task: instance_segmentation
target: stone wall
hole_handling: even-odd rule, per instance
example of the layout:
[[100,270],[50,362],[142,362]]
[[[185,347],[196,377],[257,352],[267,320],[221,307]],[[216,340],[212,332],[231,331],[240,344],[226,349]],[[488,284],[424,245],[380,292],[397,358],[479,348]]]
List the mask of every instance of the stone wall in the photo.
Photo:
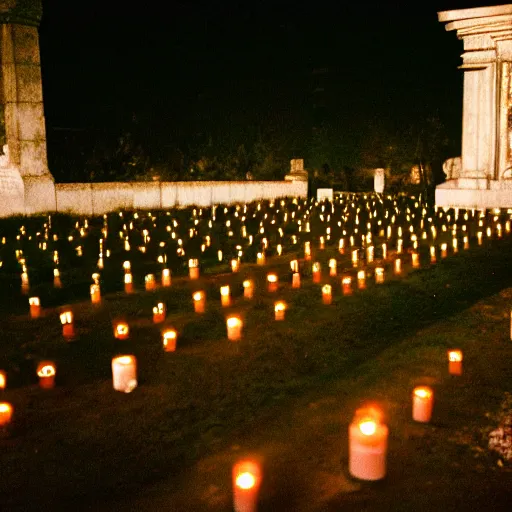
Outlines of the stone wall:
[[252,181],[236,182],[227,181],[223,182],[172,182],[90,183],[56,184],[55,188],[56,202],[56,211],[87,215],[97,215],[120,209],[161,209],[194,205],[207,207],[216,204],[244,203],[264,199],[274,199],[287,196],[307,197],[307,181]]

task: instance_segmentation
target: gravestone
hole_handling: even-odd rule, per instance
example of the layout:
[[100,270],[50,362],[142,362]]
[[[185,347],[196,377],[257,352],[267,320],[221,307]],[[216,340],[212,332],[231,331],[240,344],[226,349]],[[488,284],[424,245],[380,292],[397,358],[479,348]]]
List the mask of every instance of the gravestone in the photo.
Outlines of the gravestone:
[[54,179],[47,168],[46,135],[43,104],[38,29],[42,13],[41,0],[0,0],[0,142],[4,150],[1,157],[0,172],[0,216],[6,216],[15,213],[32,213],[56,210]]
[[384,192],[385,182],[385,171],[383,168],[379,168],[374,170],[374,191],[377,193],[381,194]]

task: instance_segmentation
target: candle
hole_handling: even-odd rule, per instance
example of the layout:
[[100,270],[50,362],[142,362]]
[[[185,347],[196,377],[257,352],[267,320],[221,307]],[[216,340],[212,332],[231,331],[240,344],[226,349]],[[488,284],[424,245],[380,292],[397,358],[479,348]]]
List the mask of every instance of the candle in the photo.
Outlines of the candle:
[[41,313],[40,299],[37,297],[31,297],[30,299],[29,297],[30,314],[31,318],[39,318]]
[[366,274],[365,270],[359,270],[357,274],[358,285],[358,289],[365,289],[366,285],[366,280],[365,282]]
[[292,273],[296,273],[299,272],[299,265],[298,260],[292,260],[290,263],[290,265]]
[[482,232],[480,231],[477,233],[478,245],[482,245]]
[[380,267],[376,267],[375,270],[375,282],[378,284],[380,284],[384,282],[384,268]]
[[349,471],[352,476],[359,479],[372,481],[384,478],[386,471],[386,459],[388,432],[387,426],[382,423],[382,416],[378,410],[370,409],[361,409],[357,411],[353,422],[349,425]]
[[320,283],[321,279],[321,267],[319,262],[314,262],[312,266],[312,270],[313,280],[314,283]]
[[431,246],[430,249],[430,259],[431,263],[435,263],[436,261],[436,251],[435,246]]
[[342,290],[344,295],[351,295],[352,293],[352,278],[349,276],[344,276],[342,279]]
[[260,265],[264,265],[265,263],[265,253],[263,252],[258,252],[257,255],[257,264]]
[[275,303],[274,307],[275,315],[275,319],[276,321],[280,321],[284,320],[285,315],[286,305],[283,301],[279,301]]
[[412,266],[413,268],[417,268],[420,266],[419,255],[418,253],[414,252],[413,252],[411,256],[412,258]]
[[366,255],[367,263],[372,263],[374,260],[374,247],[372,246],[368,246],[366,251]]
[[233,273],[235,273],[239,271],[240,265],[240,260],[238,259],[232,259],[231,262],[231,268]]
[[449,370],[449,374],[454,375],[462,375],[462,365],[463,355],[461,350],[448,350]]
[[132,275],[130,272],[126,272],[124,276],[124,287],[125,293],[129,294],[133,292],[133,286]]
[[441,245],[441,257],[444,258],[447,256],[447,245],[448,244],[444,243],[442,244]]
[[430,421],[432,415],[433,403],[433,391],[430,387],[424,386],[419,386],[414,388],[413,393],[413,397],[412,416],[414,421],[426,423]]
[[118,322],[114,324],[114,335],[116,339],[124,340],[128,338],[129,336],[129,327],[127,323],[125,322]]
[[46,389],[50,389],[54,387],[55,383],[56,367],[54,363],[49,361],[43,361],[38,364],[37,370],[37,374],[39,378],[39,383],[41,388]]
[[60,273],[58,269],[56,267],[53,272],[54,276],[54,280],[53,283],[55,288],[61,288],[62,286],[61,278],[60,277]]
[[229,307],[231,302],[230,297],[230,289],[229,285],[225,285],[220,287],[221,305],[224,307]]
[[91,302],[94,304],[99,304],[101,301],[101,292],[99,284],[92,284],[90,287]]
[[189,259],[189,277],[191,280],[195,280],[199,278],[199,264],[197,259]]
[[113,389],[117,391],[128,393],[132,392],[138,385],[137,378],[137,362],[135,356],[131,355],[123,355],[112,358]]
[[202,291],[198,291],[193,294],[194,308],[195,312],[198,313],[204,313],[205,311],[205,293]]
[[166,312],[166,308],[164,303],[161,302],[156,305],[158,306],[153,307],[153,322],[156,323],[160,323],[164,321],[165,320]]
[[65,338],[70,339],[74,337],[73,312],[70,311],[66,311],[60,314],[60,320],[62,324],[63,331],[63,335]]
[[155,278],[154,274],[147,274],[145,277],[145,287],[146,291],[152,291],[156,289],[156,285]]
[[311,245],[309,241],[306,241],[304,245],[304,256],[305,260],[311,260]]
[[273,292],[277,291],[278,287],[278,277],[276,274],[272,273],[267,275],[267,288],[269,292]]
[[357,267],[358,265],[358,251],[359,250],[356,249],[352,250],[352,261],[353,267]]
[[342,237],[339,241],[338,249],[341,255],[345,253],[344,243],[344,239]]
[[227,330],[227,334],[228,340],[233,341],[237,341],[241,339],[242,320],[238,317],[234,316],[231,316],[226,319]]
[[235,512],[256,512],[257,508],[257,500],[262,477],[260,466],[255,462],[248,460],[237,462],[233,467],[232,473],[233,485],[233,507]]
[[174,329],[169,328],[165,330],[162,334],[163,338],[163,347],[165,352],[174,352],[176,349],[177,335],[177,331]]
[[8,425],[11,421],[13,412],[13,408],[11,404],[7,402],[0,402],[0,427],[4,427]]
[[300,274],[297,272],[296,272],[292,274],[292,288],[300,288],[301,284]]
[[6,372],[2,370],[0,370],[0,389],[2,390],[6,388],[7,378]]
[[166,268],[164,268],[162,272],[162,285],[163,287],[167,287],[171,286],[171,274],[170,269]]
[[252,280],[244,280],[243,283],[244,294],[244,298],[250,299],[253,297],[253,293],[254,289]]
[[322,301],[324,305],[330,305],[332,302],[332,289],[331,285],[327,284],[325,284],[322,288]]
[[336,259],[332,258],[331,258],[328,265],[330,270],[329,272],[330,276],[336,276],[337,274],[337,263]]
[[21,290],[23,294],[24,294],[28,293],[29,289],[29,282],[28,273],[26,272],[22,272],[21,277]]

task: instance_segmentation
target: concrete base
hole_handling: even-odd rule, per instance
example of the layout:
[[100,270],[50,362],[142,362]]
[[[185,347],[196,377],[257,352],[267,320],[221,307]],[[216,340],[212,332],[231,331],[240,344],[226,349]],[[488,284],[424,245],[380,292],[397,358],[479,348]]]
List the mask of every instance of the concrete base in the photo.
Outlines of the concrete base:
[[25,215],[31,215],[41,213],[52,212],[56,212],[56,194],[54,181],[48,177],[24,177],[23,180],[25,191]]
[[512,180],[499,181],[493,180],[466,178],[461,178],[454,180],[450,180],[436,187],[435,198],[436,205],[442,207],[452,207],[481,209],[504,208],[512,208]]
[[0,217],[7,217],[13,215],[25,215],[25,190],[24,183],[17,168],[0,168]]

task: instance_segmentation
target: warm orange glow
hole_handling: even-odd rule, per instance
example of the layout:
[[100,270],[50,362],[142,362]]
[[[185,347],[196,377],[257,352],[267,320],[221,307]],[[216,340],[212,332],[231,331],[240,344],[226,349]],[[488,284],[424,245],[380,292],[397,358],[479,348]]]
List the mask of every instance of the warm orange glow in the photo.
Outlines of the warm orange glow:
[[414,395],[420,398],[424,399],[432,397],[432,390],[428,387],[423,386],[421,387],[416,387],[414,390]]
[[199,301],[203,299],[204,297],[204,296],[203,292],[199,291],[193,294],[193,300],[195,301]]
[[348,286],[351,285],[352,280],[350,276],[346,276],[342,278],[342,283],[344,286]]
[[2,370],[0,370],[0,389],[5,389],[6,387],[7,380],[6,373]]
[[463,359],[462,351],[458,350],[450,350],[448,353],[448,357],[450,362],[461,362]]
[[123,263],[123,267],[125,271],[125,272],[129,272],[131,268],[131,264],[130,261],[124,261]]
[[127,284],[132,284],[132,274],[130,273],[126,273],[124,276],[124,283]]
[[167,329],[162,333],[163,339],[163,344],[164,350],[169,352],[174,351],[176,350],[177,332],[175,329]]
[[220,287],[220,294],[223,296],[229,296],[230,294],[230,289],[229,285],[225,285]]
[[276,274],[268,274],[267,277],[267,281],[270,283],[276,283],[278,280],[278,278]]
[[40,301],[39,297],[32,297],[30,298],[29,299],[29,305],[32,306],[40,306]]
[[60,314],[60,320],[63,325],[70,324],[73,322],[73,315],[71,311],[67,311]]
[[189,268],[194,268],[198,267],[198,260],[196,259],[189,259],[189,264],[188,262]]
[[363,419],[359,424],[359,428],[362,434],[369,436],[374,435],[377,429],[377,423],[372,419]]
[[155,278],[153,274],[149,274],[145,276],[145,284],[146,290],[151,290],[155,288],[156,287]]
[[125,339],[128,337],[129,333],[129,328],[128,324],[124,322],[122,322],[115,324],[114,333],[114,334],[117,339]]
[[6,402],[0,402],[0,427],[4,426],[10,423],[12,416],[13,412],[13,408],[11,404]]
[[240,267],[240,261],[237,259],[232,259],[231,262],[231,266],[232,272],[238,272],[238,271]]
[[253,474],[248,472],[244,472],[244,473],[239,474],[236,479],[236,484],[239,488],[244,489],[249,489],[253,488],[256,483],[256,479],[254,475]]
[[56,375],[56,368],[54,364],[52,363],[47,362],[43,362],[38,365],[37,370],[37,375],[42,378],[44,378],[51,377]]
[[228,317],[226,323],[227,321],[227,327],[229,328],[233,328],[241,326],[242,324],[241,320],[237,317]]
[[286,309],[286,305],[285,303],[280,301],[275,303],[275,310],[276,312],[283,311]]
[[295,273],[299,271],[299,265],[298,260],[292,260],[290,263],[290,265],[292,273]]
[[114,358],[114,361],[119,364],[124,365],[128,365],[132,364],[134,360],[133,356],[125,355],[127,356],[121,356]]

